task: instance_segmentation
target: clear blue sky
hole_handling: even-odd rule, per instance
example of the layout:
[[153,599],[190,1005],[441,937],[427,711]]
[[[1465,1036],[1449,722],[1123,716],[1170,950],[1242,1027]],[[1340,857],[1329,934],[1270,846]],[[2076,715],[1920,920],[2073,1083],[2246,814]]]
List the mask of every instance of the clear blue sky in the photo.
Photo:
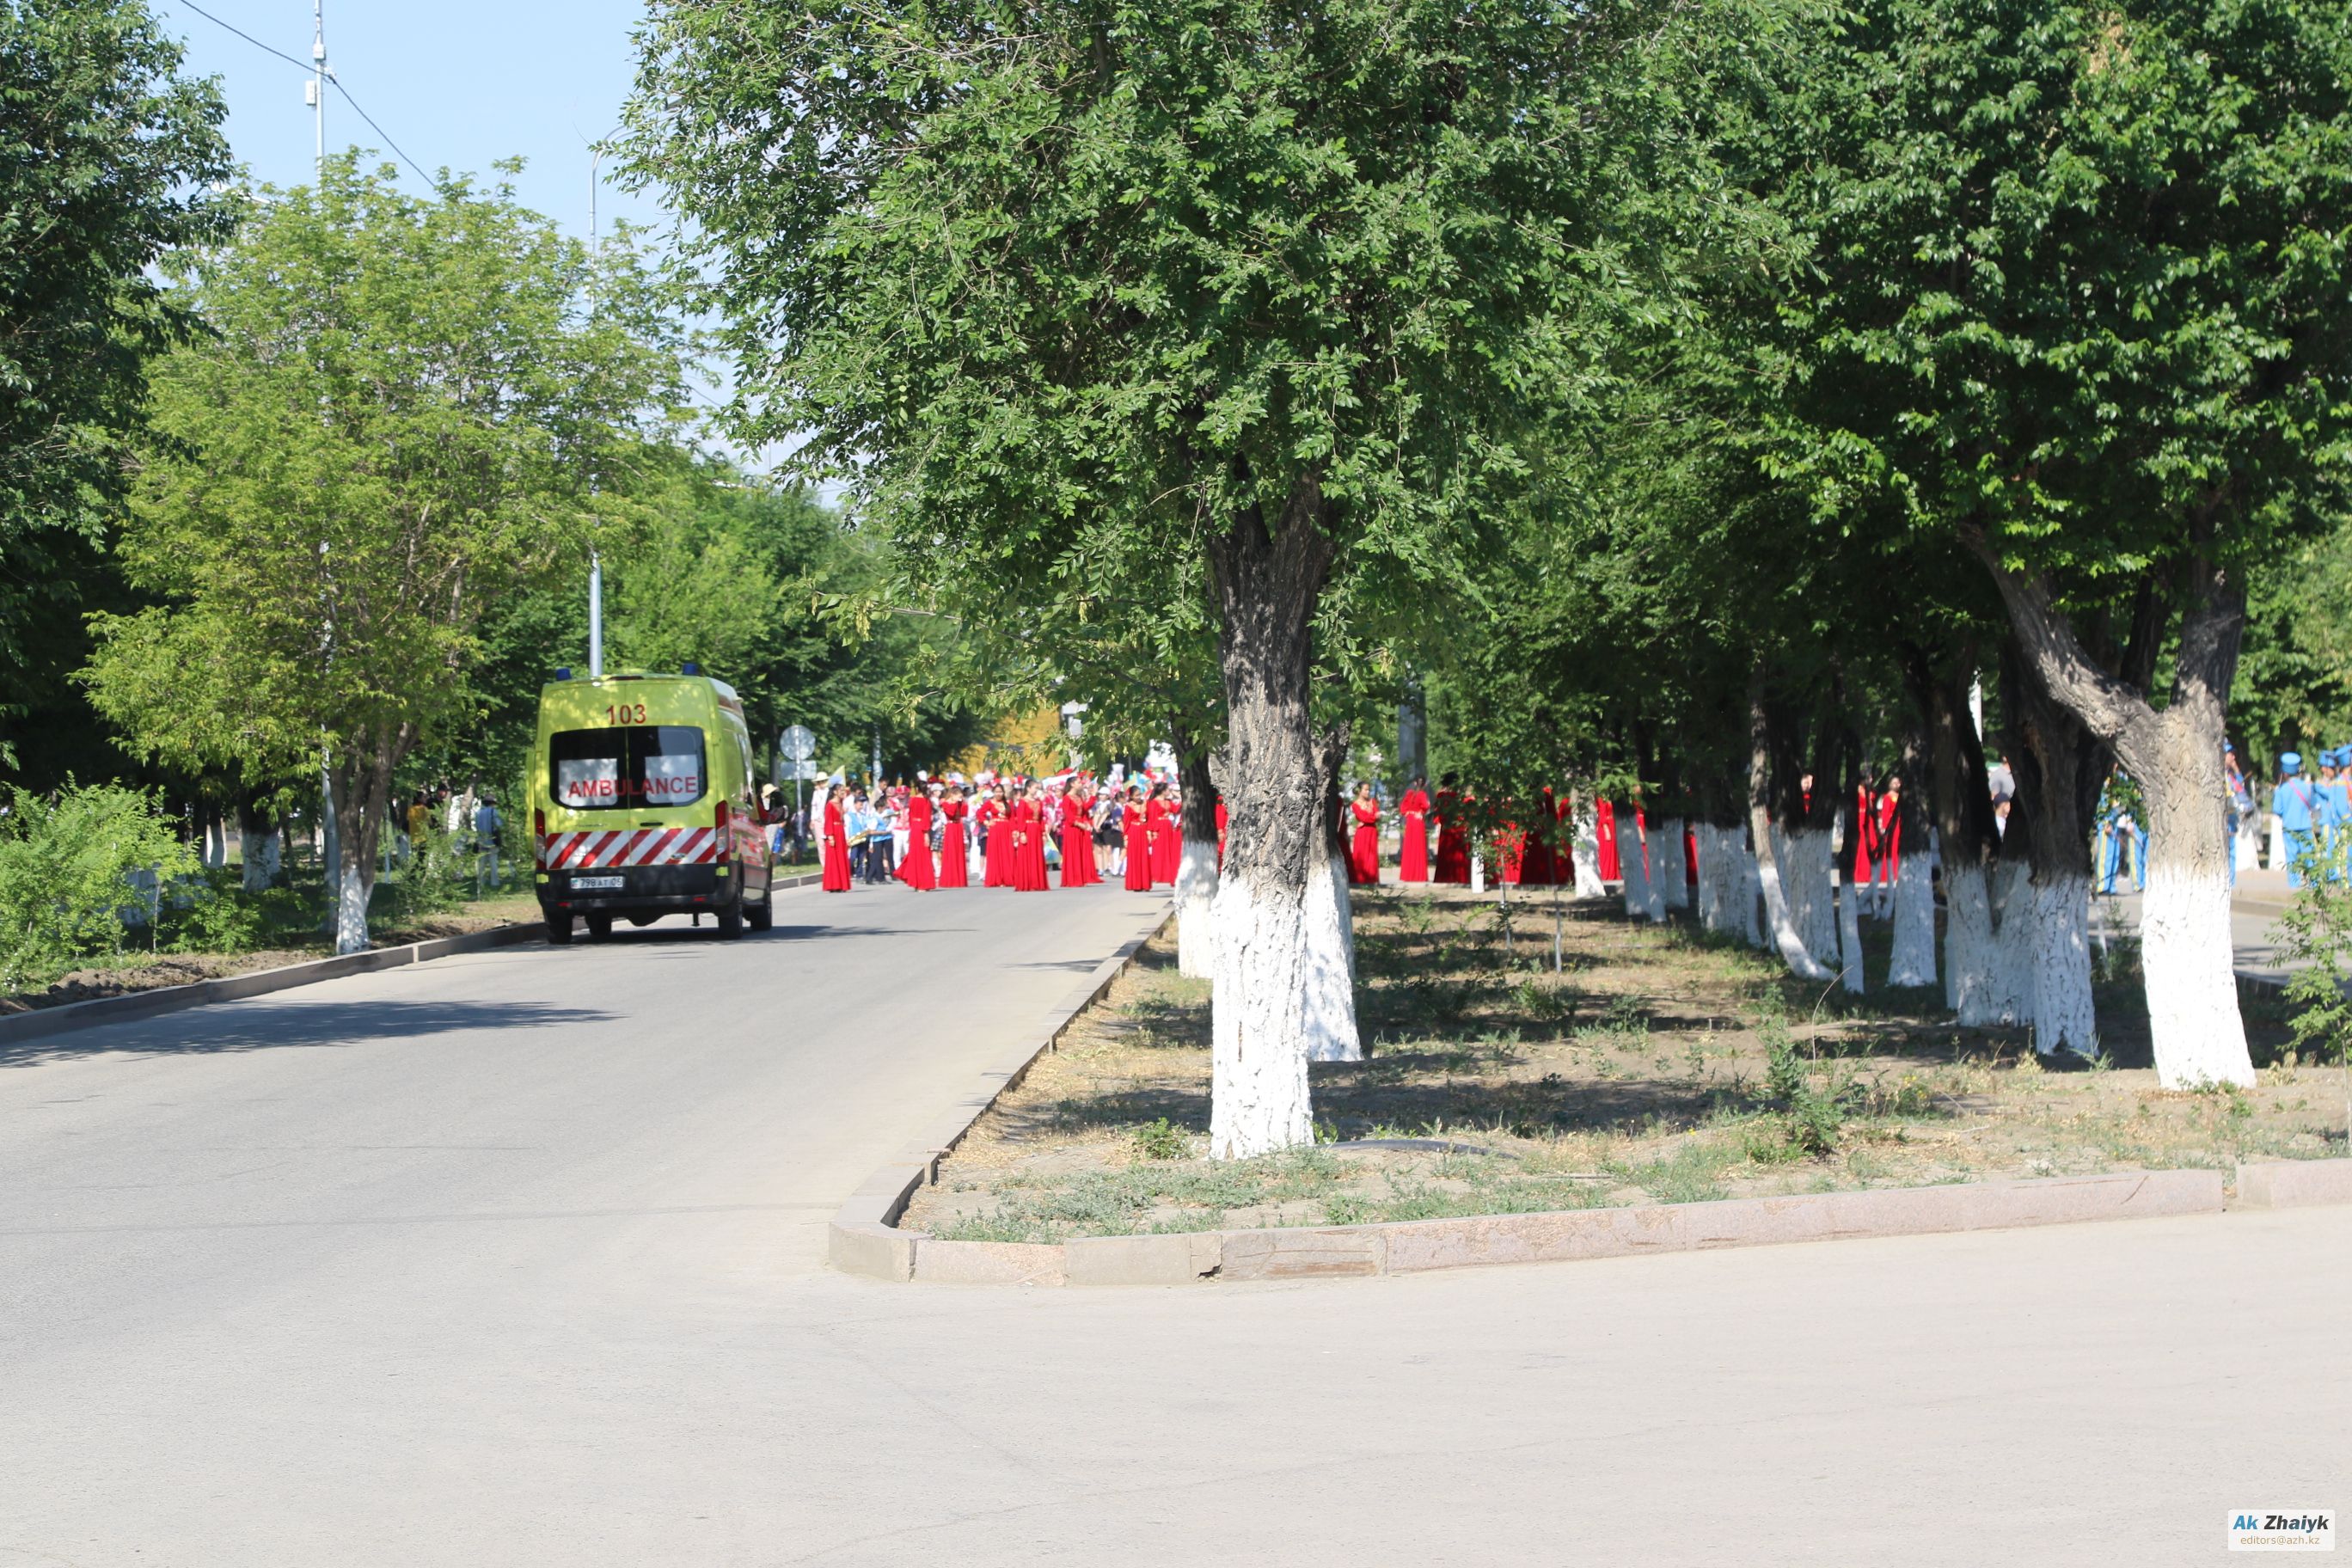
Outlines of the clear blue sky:
[[[329,60],[345,86],[393,141],[428,173],[448,168],[487,174],[493,159],[520,155],[528,163],[516,185],[523,202],[583,236],[588,223],[589,159],[585,143],[612,129],[630,88],[635,65],[630,35],[645,12],[638,0],[324,0]],[[313,123],[303,100],[304,72],[240,39],[177,0],[152,0],[164,25],[185,39],[191,73],[219,77],[230,112],[226,131],[236,156],[261,180],[282,185],[308,182],[313,166]],[[310,0],[197,0],[206,11],[297,60],[309,60],[313,33]],[[327,110],[328,146],[387,147],[331,88]],[[605,183],[598,208],[603,220],[620,214],[643,224],[662,220],[656,205]]]

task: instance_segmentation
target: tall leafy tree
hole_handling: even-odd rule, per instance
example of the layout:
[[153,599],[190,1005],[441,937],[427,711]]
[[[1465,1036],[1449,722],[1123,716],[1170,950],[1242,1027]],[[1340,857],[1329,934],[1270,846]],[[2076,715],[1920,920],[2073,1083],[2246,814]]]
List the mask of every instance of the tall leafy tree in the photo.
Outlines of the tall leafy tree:
[[[2153,843],[2144,936],[2151,1028],[2162,1082],[2252,1081],[2232,977],[2224,843],[2223,725],[2245,615],[2247,579],[2319,516],[2336,511],[2352,449],[2352,10],[2326,0],[1866,0],[1805,61],[1745,150],[1759,180],[1812,243],[1812,260],[1758,291],[1758,375],[1779,428],[1781,472],[1816,486],[1828,517],[1889,496],[1920,526],[1964,542],[1993,577],[2032,676],[2144,786]],[[2175,629],[2168,692],[2122,676],[2095,655],[2067,608],[2071,582],[2100,604],[2143,577],[2159,584]]]
[[637,176],[665,184],[699,237],[737,365],[743,434],[766,440],[805,430],[799,471],[845,479],[865,515],[941,584],[982,579],[1018,602],[1061,600],[1112,552],[1137,551],[1204,573],[1217,627],[1232,833],[1218,894],[1212,1148],[1248,1155],[1310,1138],[1303,974],[1309,877],[1329,854],[1313,679],[1327,606],[1412,595],[1415,578],[1448,573],[1490,500],[1517,482],[1521,432],[1575,405],[1594,382],[1593,360],[1646,302],[1647,215],[1672,194],[1683,129],[1672,104],[1684,37],[1716,22],[1706,7],[1515,0],[1475,10],[1423,0],[1338,0],[1307,8],[1257,0],[985,0],[953,7],[710,1],[655,6],[632,121]]
[[89,678],[97,705],[142,748],[166,756],[235,763],[267,779],[320,757],[341,830],[335,885],[339,949],[363,948],[377,846],[396,768],[423,736],[469,710],[464,677],[478,657],[485,609],[571,554],[602,509],[622,505],[635,444],[663,433],[663,409],[677,405],[680,361],[658,294],[625,245],[590,251],[514,203],[509,191],[450,181],[431,198],[402,195],[389,168],[368,173],[348,157],[331,162],[319,186],[263,192],[235,243],[192,255],[176,267],[175,300],[205,315],[211,334],[174,353],[155,376],[155,440],[143,458],[121,552],[132,579],[164,601],[147,612],[102,618]]
[[26,667],[52,667],[59,605],[75,606],[106,571],[91,551],[120,500],[124,447],[141,427],[148,366],[192,325],[183,302],[163,289],[156,264],[173,248],[215,241],[225,232],[230,207],[211,188],[229,172],[221,100],[214,83],[181,77],[182,48],[162,32],[142,0],[0,0],[0,668],[8,672],[0,716],[24,702]]

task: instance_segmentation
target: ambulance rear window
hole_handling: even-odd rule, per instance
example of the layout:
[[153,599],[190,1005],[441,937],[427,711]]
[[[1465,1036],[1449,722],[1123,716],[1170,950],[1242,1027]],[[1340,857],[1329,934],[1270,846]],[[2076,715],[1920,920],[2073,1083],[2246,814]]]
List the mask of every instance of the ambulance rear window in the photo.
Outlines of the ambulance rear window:
[[704,796],[708,787],[704,731],[695,727],[638,726],[556,732],[551,739],[550,766],[554,804],[574,810],[623,810],[691,805]]

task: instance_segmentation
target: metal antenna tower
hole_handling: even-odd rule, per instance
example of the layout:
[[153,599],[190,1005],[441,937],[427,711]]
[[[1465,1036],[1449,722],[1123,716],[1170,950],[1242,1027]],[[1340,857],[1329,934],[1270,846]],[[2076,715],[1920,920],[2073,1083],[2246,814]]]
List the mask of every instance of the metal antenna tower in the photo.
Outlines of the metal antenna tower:
[[318,174],[322,178],[325,150],[324,112],[326,82],[334,75],[327,61],[327,50],[323,37],[322,0],[314,0],[314,41],[311,53],[314,69],[313,80],[306,84],[306,99],[314,110],[315,147],[315,164]]

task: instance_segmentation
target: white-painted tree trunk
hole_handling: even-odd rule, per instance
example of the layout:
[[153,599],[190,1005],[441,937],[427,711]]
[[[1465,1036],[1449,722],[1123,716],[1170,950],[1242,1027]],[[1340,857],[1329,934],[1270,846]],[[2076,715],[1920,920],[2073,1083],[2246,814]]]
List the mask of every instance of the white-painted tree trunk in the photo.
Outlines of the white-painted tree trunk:
[[1277,889],[1258,888],[1247,876],[1231,870],[1219,880],[1213,919],[1217,931],[1215,1005],[1213,1011],[1213,1078],[1218,1090],[1212,1099],[1211,1153],[1215,1158],[1246,1158],[1312,1142],[1307,1055],[1296,1047],[1308,1030],[1309,952],[1305,890],[1286,896]]
[[1833,854],[1827,833],[1808,828],[1786,832],[1774,828],[1776,869],[1781,873],[1790,919],[1800,939],[1826,973],[1837,963],[1839,950],[1834,889],[1830,876]]
[[1661,826],[1664,838],[1658,862],[1658,875],[1654,879],[1663,897],[1664,910],[1679,910],[1691,908],[1684,819],[1669,818]]
[[1991,874],[1993,939],[1990,948],[1990,981],[1988,990],[1991,1015],[1985,1022],[2014,1025],[2030,1023],[2033,1016],[2036,979],[2034,943],[2038,930],[2030,864],[2011,858],[1996,863]]
[[366,867],[348,866],[341,870],[338,893],[335,924],[336,953],[350,954],[366,951],[371,943],[366,923],[373,882]]
[[279,831],[274,827],[264,832],[240,831],[242,888],[249,891],[263,890],[275,884],[280,865]]
[[1796,926],[1777,875],[1777,866],[1760,858],[1757,863],[1758,878],[1767,922],[1772,934],[1773,945],[1791,971],[1801,978],[1811,981],[1827,981],[1832,973],[1807,948]]
[[2032,931],[2028,940],[2028,958],[2033,967],[2032,1024],[2035,1049],[2045,1056],[2065,1049],[2088,1058],[2097,1054],[2096,1027],[2092,989],[2088,933],[2091,879],[2075,872],[2057,871],[2038,875],[2032,883]]
[[1619,840],[1619,857],[1621,870],[1621,890],[1626,916],[1636,920],[1647,918],[1650,901],[1647,873],[1643,845],[1638,835],[1621,833]]
[[1962,1024],[1988,1022],[1987,993],[1990,983],[1986,965],[1993,938],[1990,890],[1985,867],[1973,861],[1946,864],[1947,921],[1944,963],[1947,1005]]
[[1604,899],[1607,895],[1605,886],[1598,871],[1598,815],[1589,807],[1578,806],[1573,816],[1573,859],[1574,896],[1580,900]]
[[1304,910],[1303,933],[1307,947],[1304,964],[1305,1012],[1308,1059],[1319,1061],[1361,1061],[1360,1042],[1355,1021],[1352,937],[1346,861],[1332,854],[1310,868]]
[[1696,846],[1696,889],[1695,912],[1702,930],[1711,932],[1722,931],[1726,903],[1722,891],[1719,874],[1720,856],[1712,825],[1702,822],[1693,824],[1690,828]]
[[2273,869],[2284,868],[2287,865],[2284,837],[2282,819],[2276,814],[2266,814],[2268,841],[2267,864]]
[[1936,984],[1935,921],[1933,896],[1925,856],[1914,856],[1899,863],[1895,889],[1893,944],[1888,981],[1889,986],[1906,987],[1931,986]]
[[2222,1082],[2252,1088],[2255,1080],[2238,1004],[2230,896],[2225,866],[2211,831],[2212,802],[2184,788],[2168,793],[2150,787],[2149,877],[2142,903],[2141,953],[2154,1059],[2161,1087],[2178,1090]]
[[1848,994],[1863,994],[1865,989],[1865,961],[1859,931],[1858,904],[1864,891],[1849,879],[1839,891],[1838,909],[1840,945],[1840,982]]
[[1215,960],[1214,900],[1219,887],[1215,843],[1183,838],[1174,896],[1177,907],[1180,973],[1188,977],[1213,979]]
[[1762,889],[1759,862],[1741,839],[1738,844],[1739,865],[1738,904],[1742,932],[1750,946],[1761,950],[1768,950],[1767,924],[1762,915]]
[[204,822],[201,863],[207,869],[223,869],[227,865],[227,826],[225,815],[211,815]]

